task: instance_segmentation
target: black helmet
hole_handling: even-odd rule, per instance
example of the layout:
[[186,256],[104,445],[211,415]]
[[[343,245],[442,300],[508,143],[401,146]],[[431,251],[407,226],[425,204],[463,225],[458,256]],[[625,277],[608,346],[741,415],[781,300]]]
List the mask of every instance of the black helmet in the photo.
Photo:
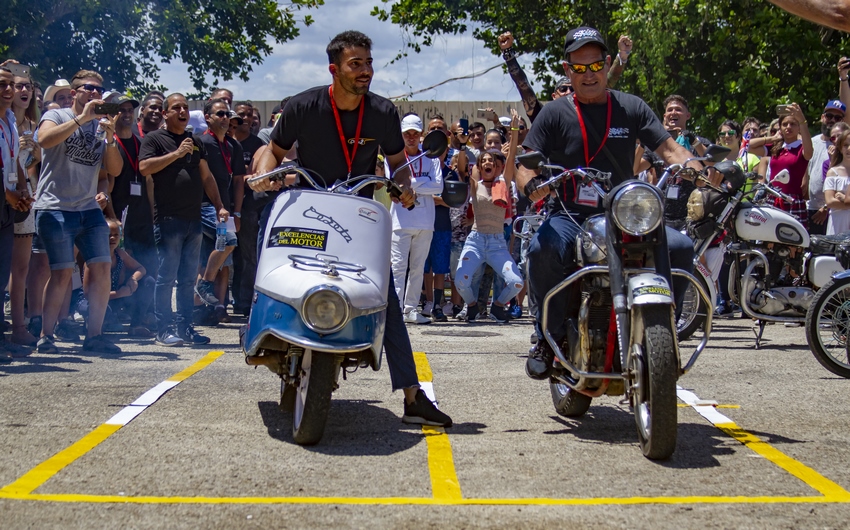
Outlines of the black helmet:
[[450,207],[454,208],[462,206],[468,200],[469,192],[469,187],[467,183],[455,180],[444,180],[444,186],[441,195],[442,200]]
[[746,176],[741,168],[735,161],[725,160],[715,164],[714,169],[721,173],[724,178],[724,183],[723,187],[730,193],[735,193],[746,183]]

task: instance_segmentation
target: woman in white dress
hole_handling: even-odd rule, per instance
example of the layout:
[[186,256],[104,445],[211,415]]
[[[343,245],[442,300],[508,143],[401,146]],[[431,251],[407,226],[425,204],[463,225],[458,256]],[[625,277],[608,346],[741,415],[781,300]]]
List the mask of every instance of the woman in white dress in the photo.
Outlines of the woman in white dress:
[[850,131],[843,131],[834,142],[835,150],[830,159],[830,167],[826,174],[824,185],[824,194],[826,205],[829,209],[829,218],[826,231],[827,236],[850,231],[850,205],[846,204],[848,193],[847,188],[850,183]]

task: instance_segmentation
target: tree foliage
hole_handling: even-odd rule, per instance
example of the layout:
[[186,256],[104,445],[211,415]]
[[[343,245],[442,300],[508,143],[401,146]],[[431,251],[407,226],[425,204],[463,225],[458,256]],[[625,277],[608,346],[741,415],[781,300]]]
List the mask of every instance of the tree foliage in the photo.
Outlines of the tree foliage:
[[272,50],[272,44],[286,42],[298,36],[298,22],[308,25],[313,22],[308,15],[299,20],[296,16],[300,10],[320,6],[324,0],[293,0],[282,6],[275,0],[137,0],[115,1],[93,0],[6,0],[0,31],[0,57],[11,57],[32,66],[34,76],[43,83],[51,84],[57,78],[69,79],[80,68],[96,70],[104,76],[106,86],[143,90],[158,82],[158,65],[178,58],[188,65],[190,76],[196,89],[206,89],[206,75],[227,80],[237,77],[246,81],[253,65],[259,64]]
[[665,96],[675,93],[685,96],[690,103],[693,128],[712,138],[721,121],[754,115],[765,121],[775,117],[773,107],[778,103],[797,101],[812,121],[819,115],[826,100],[837,96],[837,61],[850,40],[847,35],[818,27],[761,0],[573,0],[568,2],[551,0],[446,0],[440,4],[415,0],[382,0],[385,5],[374,8],[373,14],[383,20],[390,20],[413,33],[412,49],[430,45],[434,35],[469,32],[495,54],[500,54],[496,37],[503,31],[514,32],[517,50],[535,56],[532,69],[542,94],[550,94],[554,80],[564,72],[561,64],[566,31],[578,25],[592,25],[606,34],[612,54],[616,53],[618,35],[629,34],[634,42],[634,52],[617,88],[640,95],[659,113]]

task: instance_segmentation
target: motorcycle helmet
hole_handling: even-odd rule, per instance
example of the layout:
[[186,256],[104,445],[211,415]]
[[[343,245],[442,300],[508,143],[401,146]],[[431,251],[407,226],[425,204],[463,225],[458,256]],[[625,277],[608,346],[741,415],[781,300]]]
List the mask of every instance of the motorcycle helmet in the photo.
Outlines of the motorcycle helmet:
[[746,176],[741,168],[735,161],[725,160],[718,163],[714,166],[714,169],[723,175],[723,182],[721,185],[728,193],[733,194],[739,190],[746,182]]
[[467,183],[455,180],[444,180],[444,186],[441,195],[442,200],[450,207],[455,208],[461,206],[467,202],[469,194],[469,187]]

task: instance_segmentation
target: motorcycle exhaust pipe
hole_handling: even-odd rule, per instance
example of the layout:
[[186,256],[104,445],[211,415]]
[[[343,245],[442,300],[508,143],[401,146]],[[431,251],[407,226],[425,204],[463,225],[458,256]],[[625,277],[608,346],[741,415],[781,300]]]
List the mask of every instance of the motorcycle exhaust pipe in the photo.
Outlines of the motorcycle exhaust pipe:
[[246,356],[246,364],[253,366],[276,366],[280,364],[279,356],[273,355],[268,355],[264,356]]

